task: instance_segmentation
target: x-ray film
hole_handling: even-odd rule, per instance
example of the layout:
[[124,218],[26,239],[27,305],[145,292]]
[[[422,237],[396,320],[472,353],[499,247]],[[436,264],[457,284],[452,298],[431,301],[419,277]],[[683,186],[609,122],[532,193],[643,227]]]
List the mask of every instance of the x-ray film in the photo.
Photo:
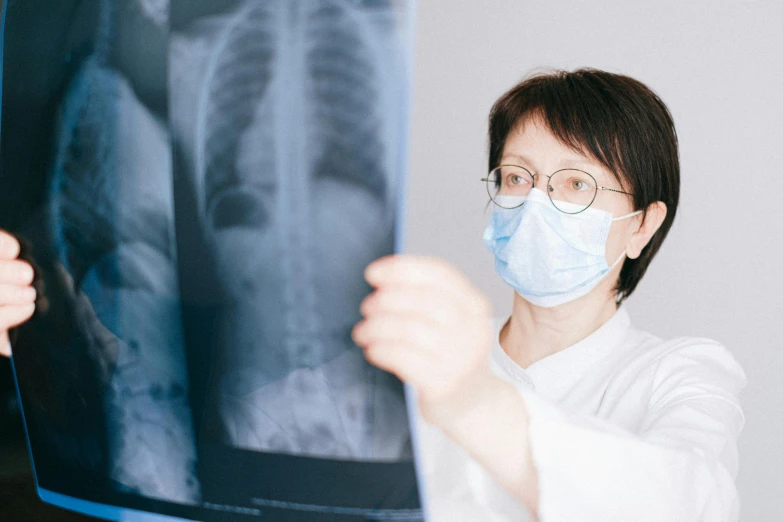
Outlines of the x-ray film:
[[372,260],[400,250],[414,0],[9,0],[5,4],[0,168],[0,227],[13,232],[23,245],[22,257],[34,265],[39,296],[35,317],[14,332],[14,365],[39,494],[47,502],[113,520],[199,520],[350,521],[423,520],[405,393],[398,379],[369,365],[349,335],[359,316],[359,303],[370,291],[362,272]]

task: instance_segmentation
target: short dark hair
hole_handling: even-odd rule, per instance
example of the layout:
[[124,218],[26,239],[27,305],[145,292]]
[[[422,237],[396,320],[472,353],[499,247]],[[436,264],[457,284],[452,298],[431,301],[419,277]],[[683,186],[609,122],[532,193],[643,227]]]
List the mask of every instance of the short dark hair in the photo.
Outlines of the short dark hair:
[[533,74],[504,94],[496,101],[489,114],[489,170],[498,166],[509,133],[529,118],[538,117],[563,144],[599,162],[611,172],[625,190],[631,193],[635,209],[646,210],[651,203],[661,201],[668,207],[665,219],[637,259],[625,259],[616,288],[616,300],[620,303],[633,292],[670,229],[676,213],[679,197],[680,174],[677,135],[670,111],[656,93],[639,81],[626,76],[588,68],[572,71],[559,71]]

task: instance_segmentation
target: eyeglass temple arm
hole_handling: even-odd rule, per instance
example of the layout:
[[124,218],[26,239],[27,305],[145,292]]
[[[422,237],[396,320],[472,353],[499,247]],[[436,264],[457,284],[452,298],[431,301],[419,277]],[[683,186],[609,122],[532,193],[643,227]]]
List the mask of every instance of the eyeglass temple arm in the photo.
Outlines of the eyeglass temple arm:
[[613,189],[601,186],[600,186],[596,188],[603,190],[607,190],[611,191],[628,195],[632,195],[632,194],[621,190]]

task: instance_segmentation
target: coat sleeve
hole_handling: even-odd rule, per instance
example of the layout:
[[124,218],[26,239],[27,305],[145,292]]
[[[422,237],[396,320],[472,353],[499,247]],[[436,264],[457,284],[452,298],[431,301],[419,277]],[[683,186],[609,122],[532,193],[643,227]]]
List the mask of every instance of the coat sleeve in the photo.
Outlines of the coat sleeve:
[[635,432],[619,428],[602,419],[570,413],[530,392],[520,391],[529,411],[529,441],[539,480],[539,518],[541,522],[580,521],[625,522],[630,520],[641,521],[734,522],[739,518],[739,500],[734,480],[737,472],[737,440],[745,421],[737,395],[747,382],[741,367],[724,347],[708,340],[685,340],[677,343],[658,360],[645,416]]

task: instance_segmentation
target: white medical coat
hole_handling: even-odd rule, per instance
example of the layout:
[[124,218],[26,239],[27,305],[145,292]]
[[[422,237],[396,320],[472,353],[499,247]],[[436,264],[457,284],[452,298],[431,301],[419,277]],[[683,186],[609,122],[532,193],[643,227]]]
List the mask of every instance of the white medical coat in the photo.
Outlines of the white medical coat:
[[[745,421],[738,397],[746,382],[745,373],[727,349],[713,340],[698,338],[681,338],[665,341],[633,327],[625,308],[620,308],[607,323],[579,343],[540,360],[523,370],[499,346],[498,335],[507,318],[494,319],[494,345],[489,363],[494,373],[514,385],[522,396],[530,415],[529,433],[531,449],[539,480],[539,521],[544,522],[670,522],[726,522],[738,520],[739,503],[735,482],[738,467],[737,440]],[[474,460],[436,428],[423,421],[417,411],[418,441],[430,519],[435,522],[532,520],[525,508],[509,496]]]

